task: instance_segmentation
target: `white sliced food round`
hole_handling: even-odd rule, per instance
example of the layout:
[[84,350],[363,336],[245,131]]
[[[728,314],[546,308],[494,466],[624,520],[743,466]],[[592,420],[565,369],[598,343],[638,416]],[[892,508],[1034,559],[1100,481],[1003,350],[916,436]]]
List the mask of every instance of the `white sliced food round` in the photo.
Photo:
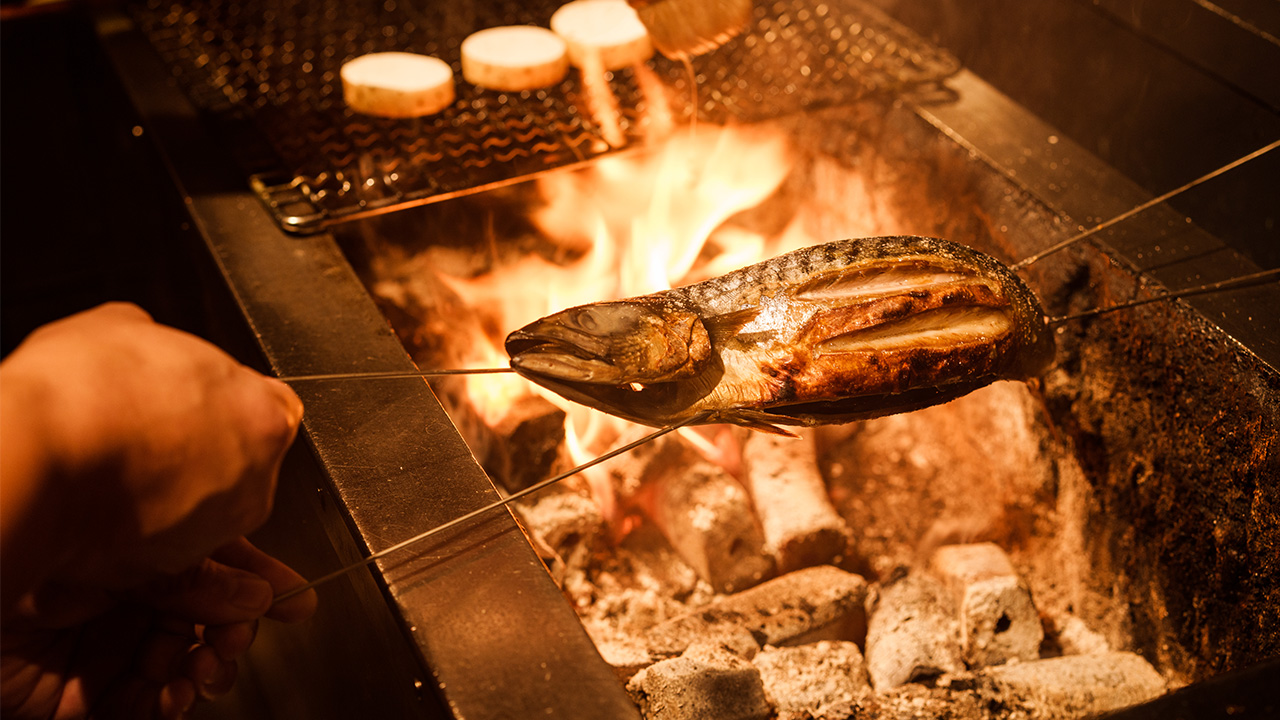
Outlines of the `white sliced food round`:
[[419,117],[439,112],[452,104],[455,99],[453,72],[447,63],[435,57],[403,52],[381,52],[359,56],[344,64],[340,71],[345,103],[354,110],[371,115],[395,118]]
[[624,0],[574,0],[555,11],[550,20],[550,28],[567,42],[570,61],[577,67],[589,67],[596,59],[606,72],[646,61],[653,55],[653,47],[646,29],[633,8]]
[[558,83],[566,76],[569,66],[566,44],[559,36],[547,29],[533,26],[503,26],[482,30],[467,37],[461,45],[462,72],[465,79],[473,84],[490,89],[512,92],[537,89]]

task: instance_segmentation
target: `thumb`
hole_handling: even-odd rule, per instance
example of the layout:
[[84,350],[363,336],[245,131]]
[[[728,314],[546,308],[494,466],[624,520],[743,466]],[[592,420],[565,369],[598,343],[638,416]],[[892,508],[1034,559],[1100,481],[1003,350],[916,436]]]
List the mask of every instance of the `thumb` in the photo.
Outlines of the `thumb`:
[[260,618],[270,609],[274,593],[271,584],[257,574],[225,565],[207,557],[198,565],[179,574],[161,577],[148,584],[140,593],[140,599],[161,612],[198,624],[221,625],[251,621]]

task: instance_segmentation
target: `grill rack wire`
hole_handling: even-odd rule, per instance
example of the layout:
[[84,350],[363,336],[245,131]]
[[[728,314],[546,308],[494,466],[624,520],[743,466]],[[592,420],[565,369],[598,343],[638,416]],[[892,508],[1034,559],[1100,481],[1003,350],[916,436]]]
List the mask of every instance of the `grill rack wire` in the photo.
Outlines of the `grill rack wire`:
[[[339,222],[486,189],[628,149],[645,147],[650,106],[637,72],[629,67],[606,75],[617,102],[623,143],[610,144],[593,114],[576,70],[550,88],[513,93],[481,89],[461,80],[459,44],[472,32],[497,25],[528,24],[544,26],[563,0],[433,3],[398,0],[269,0],[249,4],[232,0],[150,0],[130,7],[131,15],[188,95],[235,154],[251,185],[285,231],[311,233]],[[960,67],[958,61],[861,0],[776,0],[755,5],[751,27],[724,47],[695,59],[698,122],[751,122],[875,96],[933,92]],[[451,64],[457,79],[457,100],[442,112],[425,118],[389,119],[356,114],[344,105],[339,71],[343,63],[362,54],[394,50],[433,55]],[[645,66],[664,88],[662,99],[677,122],[688,122],[696,112],[686,66],[656,55]]]

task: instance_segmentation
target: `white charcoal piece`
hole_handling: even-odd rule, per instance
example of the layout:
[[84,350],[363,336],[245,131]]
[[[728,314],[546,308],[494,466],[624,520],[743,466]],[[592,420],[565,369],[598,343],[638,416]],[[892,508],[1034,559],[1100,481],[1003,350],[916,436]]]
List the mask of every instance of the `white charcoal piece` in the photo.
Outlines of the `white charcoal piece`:
[[789,438],[763,433],[751,433],[743,443],[744,484],[750,493],[762,526],[766,542],[765,549],[775,557],[779,571],[784,573],[805,567],[839,563],[849,546],[851,533],[830,501],[816,458],[812,438]]
[[961,639],[965,660],[971,668],[1000,664],[1012,660],[1037,660],[1044,635],[1038,612],[1027,587],[1018,576],[1004,551],[992,542],[939,547],[930,560],[930,569],[949,589],[958,605]]
[[862,577],[830,566],[821,566],[792,572],[736,594],[719,597],[707,604],[654,626],[648,632],[649,650],[656,657],[667,657],[680,653],[699,638],[731,636],[734,628],[744,629],[760,642],[775,646],[803,644],[825,640],[860,640],[866,633],[865,600],[868,586]]
[[796,647],[765,647],[752,661],[760,672],[766,695],[774,705],[778,720],[812,720],[816,718],[847,718],[856,717],[856,701],[870,691],[862,655],[856,643],[845,641],[825,641]]
[[1074,718],[1091,717],[1150,700],[1164,693],[1167,686],[1162,676],[1142,657],[1128,652],[1109,652],[1095,655],[1076,655],[1009,664],[990,668],[983,671],[999,690],[1017,698],[1031,701],[1039,707],[1039,716],[1045,718]]
[[711,643],[703,643],[691,647],[679,657],[658,662],[638,672],[627,684],[626,688],[647,720],[703,720],[707,718],[731,718],[735,720],[767,720],[772,714],[758,670],[749,662],[729,650]]
[[874,688],[882,692],[916,680],[964,670],[958,641],[954,609],[949,593],[937,580],[925,574],[912,574],[880,590],[868,619],[865,660],[869,677]]

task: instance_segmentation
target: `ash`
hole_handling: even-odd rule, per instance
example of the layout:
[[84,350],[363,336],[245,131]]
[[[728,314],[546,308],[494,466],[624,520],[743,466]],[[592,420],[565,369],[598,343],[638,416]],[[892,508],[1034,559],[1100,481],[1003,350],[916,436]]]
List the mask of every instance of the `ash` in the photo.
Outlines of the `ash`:
[[519,517],[600,651],[648,719],[763,718],[825,720],[844,718],[1076,718],[1142,702],[1166,692],[1168,683],[1133,647],[1122,603],[1097,591],[1083,537],[1088,488],[1031,387],[1000,382],[942,407],[804,434],[800,439],[773,438],[732,428],[714,431],[716,448],[732,447],[732,462],[710,462],[677,434],[611,464],[604,485],[579,480],[536,496],[519,508]]

